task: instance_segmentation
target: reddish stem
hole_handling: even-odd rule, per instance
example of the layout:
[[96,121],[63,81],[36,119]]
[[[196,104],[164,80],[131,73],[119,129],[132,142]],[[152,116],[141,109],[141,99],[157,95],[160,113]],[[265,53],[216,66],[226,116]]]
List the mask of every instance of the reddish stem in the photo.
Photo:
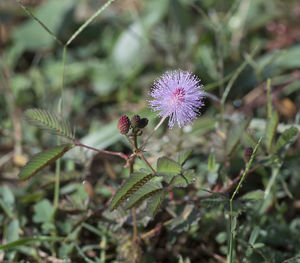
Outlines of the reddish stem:
[[141,157],[151,170],[152,170],[155,175],[156,175],[156,171],[154,169],[145,157],[141,151],[140,153],[139,151],[138,156]]
[[101,150],[87,145],[80,143],[82,142],[76,141],[75,144],[77,146],[83,147],[97,152],[106,154],[111,155],[118,156],[122,158],[127,162],[129,161],[129,157],[125,154],[121,152],[112,152],[114,151]]

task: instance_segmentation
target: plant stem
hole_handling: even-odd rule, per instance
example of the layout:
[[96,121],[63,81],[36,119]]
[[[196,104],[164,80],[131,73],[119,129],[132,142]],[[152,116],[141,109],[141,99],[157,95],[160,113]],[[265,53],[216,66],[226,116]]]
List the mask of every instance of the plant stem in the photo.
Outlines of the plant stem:
[[145,157],[141,151],[138,155],[138,156],[142,158],[147,165],[153,172],[155,175],[156,173],[156,171],[154,169]]
[[[54,194],[54,198],[53,202],[54,210],[55,211],[53,217],[55,217],[56,211],[58,208],[59,203],[60,183],[61,162],[61,161],[60,157],[56,162],[55,179]],[[60,100],[58,106],[58,113],[61,119],[62,117],[63,98],[64,80],[65,71],[66,55],[66,47],[65,45],[63,49],[62,66],[61,86],[61,95]],[[59,135],[57,138],[57,142],[58,146],[61,142],[61,139]]]
[[[134,206],[131,211],[132,211],[133,223],[133,231],[132,246],[134,246],[137,238],[137,228],[136,213],[136,209]],[[134,159],[136,158],[134,158],[129,161],[130,176],[131,176],[134,170],[133,167],[134,163]]]
[[242,184],[249,170],[252,163],[257,150],[259,145],[260,145],[262,138],[262,136],[258,141],[254,149],[249,161],[246,165],[246,169],[245,169],[241,178],[234,192],[231,197],[230,202],[230,241],[229,245],[228,262],[231,263],[233,262],[233,251],[234,235],[233,230],[234,232],[233,225],[233,209],[232,204],[233,200]]
[[272,106],[271,91],[271,79],[268,78],[267,81],[267,86],[266,84],[267,92],[267,116],[268,120],[270,120],[272,116]]
[[67,42],[66,45],[67,46],[83,31],[93,20],[109,6],[114,0],[108,0],[105,4],[96,11],[89,19],[74,32]]
[[151,133],[146,139],[140,148],[142,151],[143,149],[146,145],[151,137],[152,137],[156,130],[160,127],[167,117],[166,115],[165,117],[163,117],[153,130]]
[[83,147],[97,152],[106,154],[111,155],[118,156],[122,158],[128,162],[129,161],[129,157],[125,154],[121,152],[116,152],[104,150],[102,150],[86,145],[78,141],[76,141],[75,144],[77,146]]
[[20,0],[17,1],[18,3],[28,16],[32,17],[35,21],[41,25],[52,37],[59,45],[64,46],[61,40],[59,40],[53,32],[39,19],[25,6],[20,2]]

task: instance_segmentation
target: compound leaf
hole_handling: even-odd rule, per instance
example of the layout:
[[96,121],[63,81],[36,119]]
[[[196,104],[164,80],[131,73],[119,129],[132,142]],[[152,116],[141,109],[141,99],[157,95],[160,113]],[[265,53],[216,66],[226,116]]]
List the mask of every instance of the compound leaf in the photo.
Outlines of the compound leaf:
[[74,145],[70,144],[64,144],[46,150],[37,154],[23,167],[19,174],[19,179],[24,180],[28,179],[36,174],[45,167],[58,159],[62,156],[68,151],[74,147]]
[[166,191],[162,190],[161,190],[157,192],[148,200],[147,207],[147,211],[149,215],[150,216],[154,216],[157,212],[161,205],[167,193]]
[[50,131],[56,134],[67,138],[73,141],[75,137],[72,129],[68,121],[60,118],[58,116],[51,112],[45,110],[39,109],[30,109],[26,110],[25,115],[26,119],[31,123],[39,127],[40,128]]
[[191,155],[192,154],[192,150],[187,150],[180,152],[177,157],[177,160],[180,165],[183,166],[187,160]]
[[175,161],[164,156],[164,157],[159,158],[157,161],[157,171],[159,175],[162,175],[167,183],[171,183],[170,182],[174,176],[178,175],[181,171],[181,167],[180,164]]
[[133,194],[127,203],[125,207],[127,209],[129,209],[135,206],[137,206],[142,202],[148,198],[149,198],[157,193],[163,191],[162,186],[160,182],[149,182],[143,186],[137,191]]
[[155,175],[153,174],[147,174],[140,172],[134,172],[127,180],[116,193],[111,202],[110,207],[110,211],[112,211],[118,207],[127,199],[131,196],[145,184],[152,179]]
[[195,180],[195,174],[194,170],[190,169],[183,171],[183,173],[178,175],[172,180],[171,185],[175,187],[186,187],[192,182]]
[[278,151],[283,148],[283,147],[289,143],[291,143],[298,133],[298,129],[295,127],[291,127],[283,132],[282,134],[278,139],[276,145],[276,150]]

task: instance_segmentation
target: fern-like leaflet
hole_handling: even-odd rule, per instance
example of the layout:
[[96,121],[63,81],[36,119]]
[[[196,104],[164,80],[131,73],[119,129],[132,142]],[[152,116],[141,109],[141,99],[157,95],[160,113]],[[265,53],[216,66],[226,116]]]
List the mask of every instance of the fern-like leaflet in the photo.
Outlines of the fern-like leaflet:
[[75,140],[75,136],[73,131],[68,121],[63,119],[59,117],[53,113],[46,110],[38,109],[28,109],[25,113],[25,118],[31,123],[37,126],[42,129],[49,131],[58,135],[64,137],[73,141]]
[[22,180],[26,180],[38,173],[41,170],[48,165],[54,162],[61,157],[68,151],[74,147],[74,145],[70,144],[63,144],[46,150],[35,155],[22,169],[19,174],[19,178]]

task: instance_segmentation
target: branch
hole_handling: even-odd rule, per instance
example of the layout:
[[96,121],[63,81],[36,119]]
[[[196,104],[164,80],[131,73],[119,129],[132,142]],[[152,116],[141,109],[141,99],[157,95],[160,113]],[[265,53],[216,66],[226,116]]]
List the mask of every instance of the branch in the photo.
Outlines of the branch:
[[104,150],[102,150],[86,145],[78,141],[76,141],[75,144],[75,146],[78,146],[92,150],[97,152],[106,154],[111,155],[118,156],[122,158],[127,162],[129,161],[129,157],[125,154],[121,152],[116,152]]

